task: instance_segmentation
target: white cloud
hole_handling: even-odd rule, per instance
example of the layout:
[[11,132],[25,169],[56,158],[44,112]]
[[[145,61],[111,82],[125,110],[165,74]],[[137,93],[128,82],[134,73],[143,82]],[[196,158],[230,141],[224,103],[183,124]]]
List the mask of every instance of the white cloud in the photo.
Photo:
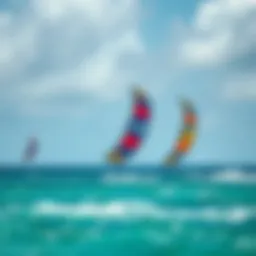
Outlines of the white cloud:
[[0,12],[0,40],[1,44],[0,55],[0,80],[2,97],[17,101],[16,103],[21,105],[26,102],[26,106],[31,102],[31,106],[51,96],[69,92],[87,95],[114,97],[133,81],[137,71],[132,57],[137,58],[143,56],[144,48],[138,32],[138,1],[134,0],[46,0],[42,1],[30,0],[24,9],[14,12],[8,10]]
[[255,74],[256,62],[255,58],[256,54],[256,4],[255,0],[206,0],[200,4],[196,11],[195,16],[191,25],[187,27],[186,33],[179,45],[178,56],[182,67],[193,68],[200,70],[207,68],[212,72],[212,76],[218,75],[224,81],[220,92],[222,99],[229,100],[256,100],[256,78]]
[[236,76],[229,78],[228,82],[227,80],[223,87],[224,89],[222,93],[224,99],[238,101],[256,101],[256,75],[250,74],[246,74],[248,75]]
[[40,80],[37,76],[36,81],[32,81],[32,84],[23,92],[28,96],[35,98],[41,98],[47,96],[47,94],[54,94],[60,92],[71,92],[75,90],[79,93],[92,93],[102,97],[107,96],[109,91],[112,94],[118,92],[120,86],[130,83],[127,76],[126,77],[125,71],[120,68],[120,58],[129,53],[142,53],[143,48],[135,31],[126,31],[125,33],[118,37],[108,41],[100,46],[94,54],[90,55],[77,66],[66,72],[60,71],[43,76]]
[[252,0],[208,0],[200,5],[196,13],[194,21],[191,27],[191,31],[180,47],[180,58],[187,64],[201,67],[206,65],[211,66],[215,66],[232,61],[247,53],[253,48],[255,51],[256,39],[256,2]]

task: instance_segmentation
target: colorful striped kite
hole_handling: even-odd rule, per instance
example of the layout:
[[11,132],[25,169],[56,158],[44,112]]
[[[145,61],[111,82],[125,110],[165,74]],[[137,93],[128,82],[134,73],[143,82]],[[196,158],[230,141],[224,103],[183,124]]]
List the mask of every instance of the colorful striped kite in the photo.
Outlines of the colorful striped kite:
[[188,153],[194,143],[195,139],[197,124],[197,116],[195,112],[194,108],[191,102],[184,100],[183,102],[182,100],[183,121],[183,125],[180,133],[174,147],[165,160],[166,165],[174,165],[178,164],[183,156]]
[[147,133],[148,127],[150,124],[152,112],[149,100],[145,92],[141,91],[143,90],[135,89],[133,97],[133,102],[134,100],[131,118],[128,124],[126,131],[117,145],[110,153],[108,156],[108,161],[111,163],[119,164],[123,163],[130,157],[136,153],[142,145],[143,140],[144,140]]

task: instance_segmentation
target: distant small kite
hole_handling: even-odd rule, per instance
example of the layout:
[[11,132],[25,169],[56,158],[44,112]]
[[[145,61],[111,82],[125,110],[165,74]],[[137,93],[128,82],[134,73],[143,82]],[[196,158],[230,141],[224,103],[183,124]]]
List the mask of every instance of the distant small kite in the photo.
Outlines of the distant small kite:
[[36,157],[38,153],[38,149],[39,147],[37,138],[33,137],[32,137],[28,140],[23,156],[23,161],[26,162],[30,162],[34,161],[34,160]]

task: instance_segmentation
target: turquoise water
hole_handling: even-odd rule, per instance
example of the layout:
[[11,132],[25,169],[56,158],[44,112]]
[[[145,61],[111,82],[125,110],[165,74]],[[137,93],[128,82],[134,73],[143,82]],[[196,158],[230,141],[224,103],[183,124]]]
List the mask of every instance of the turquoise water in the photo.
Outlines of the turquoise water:
[[116,255],[150,255],[160,256],[175,255],[231,255],[256,255],[256,175],[254,167],[232,168],[221,167],[187,168],[169,172],[158,168],[130,169],[109,171],[106,167],[98,168],[82,167],[78,168],[72,167],[62,168],[42,167],[2,167],[0,173],[0,187],[1,191],[0,202],[0,256],[45,256]]

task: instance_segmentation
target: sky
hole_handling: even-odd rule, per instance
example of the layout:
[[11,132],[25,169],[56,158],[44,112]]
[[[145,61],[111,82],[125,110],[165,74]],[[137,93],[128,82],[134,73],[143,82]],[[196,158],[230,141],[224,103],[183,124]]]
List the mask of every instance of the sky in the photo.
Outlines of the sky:
[[185,163],[235,163],[256,162],[256,29],[256,0],[250,0],[76,0],[1,0],[0,6],[0,163],[19,163],[27,140],[32,135],[37,136],[40,142],[40,152],[37,159],[38,163],[104,163],[106,154],[117,142],[125,127],[131,109],[131,89],[134,84],[139,84],[148,92],[153,108],[153,115],[149,133],[140,151],[131,159],[131,163],[142,164],[160,164],[173,145],[181,124],[179,97],[186,97],[194,102],[199,116],[198,136],[193,149],[184,160]]

